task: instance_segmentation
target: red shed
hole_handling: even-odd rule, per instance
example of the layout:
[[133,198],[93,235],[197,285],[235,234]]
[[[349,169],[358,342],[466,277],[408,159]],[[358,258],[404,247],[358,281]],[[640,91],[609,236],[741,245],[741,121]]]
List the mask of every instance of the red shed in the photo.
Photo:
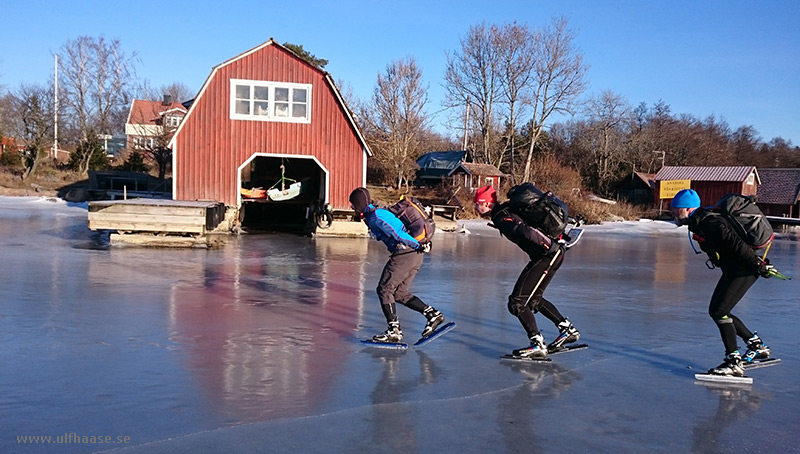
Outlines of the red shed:
[[[654,178],[656,185],[654,193],[656,206],[659,207],[659,198],[662,181],[690,180],[690,187],[698,192],[703,206],[710,206],[714,204],[725,195],[732,193],[747,195],[756,195],[760,181],[758,173],[754,166],[730,166],[726,167],[720,166],[698,167],[666,166],[661,168]],[[662,207],[668,211],[670,199],[665,199]]]
[[[170,143],[173,150],[173,197],[177,200],[210,200],[224,202],[228,207],[242,208],[261,219],[281,219],[295,224],[306,217],[312,203],[328,202],[336,209],[349,209],[349,191],[366,183],[366,161],[371,152],[336,86],[328,73],[309,63],[271,38],[267,42],[214,67]],[[301,182],[301,193],[286,200],[263,198],[264,189],[280,188],[280,182],[288,183]]]

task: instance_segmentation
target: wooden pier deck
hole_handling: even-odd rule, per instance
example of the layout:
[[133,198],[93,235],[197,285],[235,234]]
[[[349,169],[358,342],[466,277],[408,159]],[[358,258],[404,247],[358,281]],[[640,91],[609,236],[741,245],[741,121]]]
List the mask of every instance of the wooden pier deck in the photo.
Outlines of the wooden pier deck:
[[202,237],[217,227],[225,218],[225,205],[219,202],[201,201],[183,201],[145,198],[139,199],[94,201],[89,203],[88,214],[89,229],[116,231],[118,236],[131,235],[156,235],[165,237],[165,246],[176,237]]

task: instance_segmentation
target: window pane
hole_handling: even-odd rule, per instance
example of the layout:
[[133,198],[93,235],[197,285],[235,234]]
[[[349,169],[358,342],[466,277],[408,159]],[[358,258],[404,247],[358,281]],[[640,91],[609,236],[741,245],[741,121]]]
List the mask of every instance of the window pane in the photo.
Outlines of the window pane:
[[243,99],[249,99],[250,97],[250,86],[244,85],[236,85],[236,98]]
[[294,102],[298,102],[305,103],[307,94],[305,89],[294,89],[292,94],[292,98]]
[[254,114],[257,115],[268,115],[268,103],[259,101],[260,102],[254,102]]
[[276,101],[275,106],[275,112],[274,116],[277,117],[287,117],[288,115],[289,106],[288,103],[277,103]]
[[306,118],[306,105],[304,104],[294,104],[293,106],[292,113],[292,117],[297,118]]
[[250,114],[250,105],[249,101],[245,101],[237,100],[235,106],[235,110],[236,114],[239,114],[246,115]]
[[253,99],[260,100],[266,100],[270,99],[268,94],[269,90],[268,87],[257,86],[255,87],[254,88],[254,92]]
[[289,89],[287,88],[277,88],[276,86],[275,91],[275,100],[278,101],[288,101],[289,99]]

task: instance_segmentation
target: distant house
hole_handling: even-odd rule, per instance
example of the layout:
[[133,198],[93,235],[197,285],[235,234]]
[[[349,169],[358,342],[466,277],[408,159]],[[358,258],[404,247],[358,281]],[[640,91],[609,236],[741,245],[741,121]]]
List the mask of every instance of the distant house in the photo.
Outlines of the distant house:
[[481,164],[462,162],[450,172],[455,186],[460,186],[471,190],[479,188],[483,186],[491,186],[497,188],[500,186],[501,178],[505,176],[496,166],[489,164]]
[[662,206],[665,211],[669,209],[670,198],[660,199],[660,189],[665,181],[690,180],[690,188],[698,192],[701,202],[705,206],[713,205],[724,195],[734,193],[745,195],[756,195],[760,181],[758,172],[754,166],[704,167],[665,166],[661,168],[654,178],[656,185],[654,193],[654,202],[656,207]]
[[653,200],[653,195],[656,187],[655,174],[648,174],[634,171],[617,183],[614,188],[614,192],[619,199],[635,205],[650,205]]
[[419,168],[417,178],[420,183],[431,186],[446,182],[455,187],[462,187],[468,189],[475,189],[482,186],[489,185],[497,188],[500,184],[500,179],[505,176],[495,165],[464,162],[467,151],[443,151],[441,152],[430,152],[420,157],[417,161]]
[[790,169],[780,168],[772,169],[760,169],[759,174],[761,181],[758,191],[757,198],[757,204],[766,215],[789,217],[796,218],[800,217],[800,176],[800,169],[794,168]]
[[125,127],[126,141],[126,148],[131,151],[138,150],[153,150],[159,147],[167,147],[168,142],[183,120],[187,113],[187,108],[183,104],[173,101],[169,95],[165,95],[163,101],[141,100],[133,99]]
[[14,138],[10,137],[3,136],[0,140],[0,156],[6,152],[15,151],[19,151],[20,147],[16,145],[16,142]]
[[416,175],[419,183],[430,186],[434,186],[446,181],[450,180],[450,174],[465,158],[467,151],[439,151],[435,152],[430,152],[423,155],[416,161],[419,168]]

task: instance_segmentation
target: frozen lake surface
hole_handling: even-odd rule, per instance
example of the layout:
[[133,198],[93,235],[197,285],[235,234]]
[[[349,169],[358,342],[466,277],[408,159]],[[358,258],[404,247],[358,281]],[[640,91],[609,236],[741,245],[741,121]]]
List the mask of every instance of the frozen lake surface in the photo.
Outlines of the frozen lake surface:
[[[2,261],[0,284],[0,452],[82,452],[165,453],[232,452],[338,453],[493,452],[561,453],[565,452],[754,453],[800,452],[800,408],[799,281],[759,280],[733,312],[761,335],[782,364],[749,372],[754,385],[714,387],[696,384],[692,374],[718,365],[724,352],[717,328],[707,314],[707,303],[719,274],[691,251],[685,229],[663,222],[630,222],[588,227],[580,243],[571,249],[546,294],[579,329],[590,348],[556,356],[550,364],[507,364],[498,357],[528,343],[521,326],[506,310],[506,298],[527,257],[481,221],[467,222],[468,234],[440,233],[413,286],[414,292],[458,324],[456,329],[425,347],[400,351],[365,348],[359,341],[386,329],[374,289],[388,254],[380,243],[366,239],[306,238],[283,234],[235,236],[220,250],[182,250],[96,247],[97,239],[87,227],[86,207],[52,199],[0,197],[0,246]],[[795,233],[781,234],[768,254],[779,270],[796,278],[800,259]],[[398,313],[408,341],[414,341],[424,325],[422,316],[399,306]],[[548,342],[557,330],[541,316],[536,317]],[[52,437],[36,442],[21,437]]]

